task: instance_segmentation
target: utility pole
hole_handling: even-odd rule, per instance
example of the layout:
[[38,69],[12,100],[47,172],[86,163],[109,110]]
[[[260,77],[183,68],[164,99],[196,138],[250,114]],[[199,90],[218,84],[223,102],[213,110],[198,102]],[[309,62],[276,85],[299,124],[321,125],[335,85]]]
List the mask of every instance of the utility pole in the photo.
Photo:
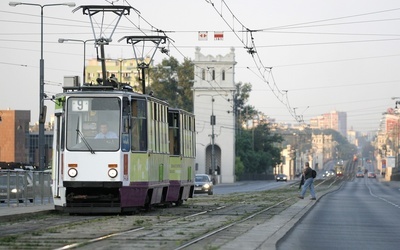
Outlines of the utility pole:
[[39,63],[39,75],[40,73],[39,82],[39,92],[40,90],[39,99],[39,120],[38,118],[39,126],[38,142],[39,162],[39,170],[45,170],[45,164],[48,159],[45,159],[45,153],[44,155],[45,147],[45,135],[44,131],[45,129],[44,125],[46,120],[47,107],[44,104],[44,100],[45,96],[44,91],[44,60],[43,56],[44,48],[43,50],[44,41],[43,36],[44,38],[44,32],[43,11],[45,7],[62,6],[74,7],[75,3],[71,2],[67,3],[63,3],[45,4],[43,5],[35,3],[17,2],[9,2],[10,7],[15,7],[19,5],[23,5],[34,6],[40,7],[40,22],[41,26],[40,33],[40,53],[41,55]]
[[217,182],[216,177],[216,173],[215,175],[216,170],[216,166],[215,147],[215,134],[214,127],[216,124],[216,117],[214,114],[214,104],[215,100],[214,96],[218,96],[217,95],[201,94],[197,95],[198,96],[209,96],[211,97],[212,105],[212,112],[210,118],[210,124],[212,129],[211,134],[211,173],[214,185]]
[[211,134],[212,141],[211,156],[212,178],[215,185],[216,182],[215,177],[216,179],[215,173],[216,169],[215,160],[215,138],[214,127],[216,123],[216,118],[214,114],[214,102],[215,100],[213,96],[212,97],[212,114],[210,119],[210,123],[212,127],[212,136]]

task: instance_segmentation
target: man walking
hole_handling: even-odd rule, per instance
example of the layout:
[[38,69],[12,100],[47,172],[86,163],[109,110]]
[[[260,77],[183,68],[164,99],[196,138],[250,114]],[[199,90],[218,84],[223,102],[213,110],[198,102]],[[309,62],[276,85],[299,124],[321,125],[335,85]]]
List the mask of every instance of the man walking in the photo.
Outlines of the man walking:
[[303,171],[303,174],[305,181],[303,186],[299,197],[300,199],[304,199],[304,196],[308,188],[310,189],[311,199],[312,200],[316,200],[316,196],[313,183],[314,179],[312,176],[312,170],[309,165],[309,162],[305,162],[305,167]]

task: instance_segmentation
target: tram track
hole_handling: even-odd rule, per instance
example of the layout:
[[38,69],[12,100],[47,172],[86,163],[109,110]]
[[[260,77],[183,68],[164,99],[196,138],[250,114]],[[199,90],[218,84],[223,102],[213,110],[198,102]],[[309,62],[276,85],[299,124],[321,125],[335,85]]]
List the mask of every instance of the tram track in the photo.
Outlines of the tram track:
[[[117,237],[126,235],[130,234],[131,237],[134,234],[140,234],[140,237],[144,237],[155,233],[155,230],[150,231],[152,232],[147,233],[144,231],[148,228],[144,227],[139,227],[137,228],[133,228],[126,231],[118,232],[106,235],[101,236],[93,239],[88,239],[88,240],[77,243],[75,243],[58,248],[54,249],[56,250],[60,250],[71,249],[79,248],[84,246],[88,246],[92,247],[90,244],[105,240],[113,237]],[[201,216],[212,212],[218,210],[226,208],[226,206],[221,206],[223,207],[219,207],[212,209],[204,211],[191,214],[183,217],[179,217],[157,223],[153,226],[158,228],[157,233],[162,232],[162,230],[167,230],[163,228],[163,229],[159,230],[162,225],[166,225],[169,223],[173,223],[177,222],[181,220],[187,220],[194,217],[199,216]]]
[[242,223],[246,222],[263,213],[267,212],[283,203],[293,199],[294,198],[288,198],[275,204],[267,208],[263,209],[248,216],[242,219],[229,224],[215,230],[199,237],[184,244],[177,248],[174,249],[177,250],[185,249],[203,240],[205,240],[232,227],[240,225]]
[[68,245],[56,249],[72,249],[76,248],[83,249],[87,249],[100,248],[105,245],[109,246],[114,245],[118,245],[122,248],[133,248],[150,249],[155,247],[158,248],[172,249],[177,245],[199,235],[207,235],[211,231],[220,230],[228,227],[233,222],[242,220],[243,216],[251,217],[258,213],[258,210],[246,204],[233,204],[228,206],[221,206],[198,213],[191,214],[183,217],[172,218],[152,225],[134,229],[124,232],[119,232],[80,242],[80,243]]

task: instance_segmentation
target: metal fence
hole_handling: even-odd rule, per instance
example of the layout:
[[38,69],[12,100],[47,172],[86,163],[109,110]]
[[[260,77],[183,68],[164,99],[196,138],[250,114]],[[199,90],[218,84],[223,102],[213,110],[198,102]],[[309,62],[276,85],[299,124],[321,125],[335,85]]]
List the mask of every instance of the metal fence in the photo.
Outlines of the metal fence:
[[0,170],[0,206],[24,206],[40,204],[48,204],[53,202],[51,191],[51,172],[45,171],[10,170]]

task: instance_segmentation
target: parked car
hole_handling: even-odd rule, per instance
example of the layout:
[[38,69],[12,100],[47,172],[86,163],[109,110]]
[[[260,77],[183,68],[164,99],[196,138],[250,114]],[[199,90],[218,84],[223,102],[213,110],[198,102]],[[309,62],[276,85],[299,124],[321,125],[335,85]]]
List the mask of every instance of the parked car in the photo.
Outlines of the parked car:
[[3,203],[7,201],[15,200],[21,203],[27,201],[33,202],[34,193],[33,190],[33,185],[32,181],[28,176],[23,173],[8,172],[2,172],[0,175],[0,202]]
[[376,174],[373,172],[368,172],[367,176],[369,177],[367,178],[376,178]]
[[194,193],[206,193],[209,195],[213,195],[213,183],[209,175],[203,174],[196,174],[195,177],[195,186]]
[[287,181],[287,175],[283,174],[277,174],[275,180],[276,178],[277,183],[279,181]]
[[359,171],[356,173],[356,177],[359,178],[363,178],[364,176],[364,172],[363,171]]

